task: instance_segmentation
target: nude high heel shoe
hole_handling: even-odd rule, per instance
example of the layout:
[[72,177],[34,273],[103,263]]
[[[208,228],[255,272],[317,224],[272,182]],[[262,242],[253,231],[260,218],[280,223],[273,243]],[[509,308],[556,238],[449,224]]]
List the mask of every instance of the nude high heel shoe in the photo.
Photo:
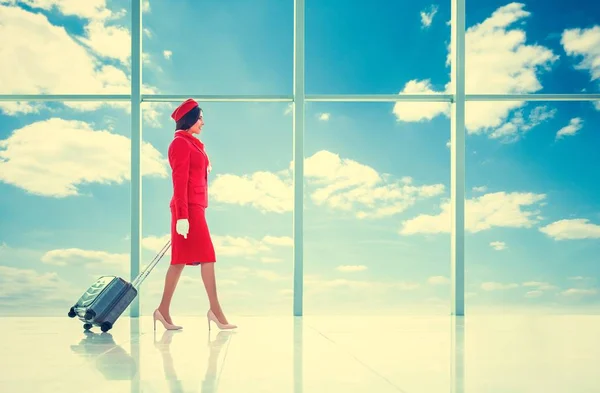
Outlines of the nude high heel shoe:
[[156,332],[156,321],[159,320],[163,325],[165,329],[170,330],[178,330],[182,329],[182,327],[168,323],[159,311],[160,310],[156,309],[153,314],[154,325],[154,329]]
[[219,329],[224,330],[234,329],[238,326],[230,323],[226,324],[221,323],[217,318],[210,308],[207,313],[207,317],[209,332],[211,328],[210,322],[212,321],[217,325]]

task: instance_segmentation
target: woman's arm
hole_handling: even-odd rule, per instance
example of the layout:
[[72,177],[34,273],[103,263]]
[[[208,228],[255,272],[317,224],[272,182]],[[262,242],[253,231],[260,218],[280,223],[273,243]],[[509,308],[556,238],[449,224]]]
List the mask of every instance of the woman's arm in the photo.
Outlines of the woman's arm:
[[169,149],[169,160],[172,170],[175,209],[176,219],[188,219],[188,187],[190,156],[190,149],[187,141],[180,138],[175,138]]

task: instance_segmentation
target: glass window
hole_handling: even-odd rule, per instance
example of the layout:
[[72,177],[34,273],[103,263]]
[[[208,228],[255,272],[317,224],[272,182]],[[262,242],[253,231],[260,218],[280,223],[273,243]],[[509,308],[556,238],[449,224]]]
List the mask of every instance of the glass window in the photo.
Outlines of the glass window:
[[153,91],[148,88],[147,93],[174,94],[246,94],[292,94],[294,1],[269,0],[265,1],[241,0],[222,2],[212,2],[153,0],[148,12],[143,14],[143,83],[154,87]]
[[[119,0],[110,2],[74,1],[58,2],[54,1],[0,2],[0,41],[2,45],[0,49],[0,94],[129,94],[131,90],[130,77],[131,60],[130,1]],[[19,112],[28,113],[24,108]]]
[[[200,103],[205,123],[198,138],[204,143],[212,166],[209,176],[209,205],[206,211],[207,220],[215,248],[217,261],[215,267],[219,297],[226,315],[245,314],[289,315],[292,311],[292,245],[292,171],[290,165],[292,157],[292,116],[288,103]],[[145,127],[143,139],[157,149],[161,165],[161,175],[143,178],[143,265],[151,260],[170,237],[170,204],[173,188],[167,152],[175,132],[175,122],[168,116],[160,116],[156,127]],[[202,304],[208,305],[199,267],[186,267],[173,302],[173,315],[196,314],[202,312]],[[144,288],[143,313],[149,314],[158,306],[164,285],[164,275],[170,261],[170,251],[148,279]],[[180,103],[163,104],[165,113],[171,113]],[[144,103],[143,111],[152,110]]]
[[350,2],[343,0],[306,0],[306,80],[306,94],[369,94],[424,93],[444,91],[450,79],[450,67],[446,63],[448,55],[450,38],[450,1],[437,2],[423,1],[401,1],[373,0],[368,3]]
[[490,0],[483,2],[466,1],[466,94],[522,94],[545,93],[599,93],[598,80],[600,76],[598,43],[600,39],[600,30],[598,24],[598,8],[586,0],[560,1],[548,3],[538,1],[518,2],[508,2],[496,0]]
[[[597,148],[600,140],[596,131],[600,125],[600,116],[590,102],[490,102],[491,107],[509,105],[515,108],[510,115],[495,126],[484,130],[469,127],[466,145],[466,283],[465,287],[467,312],[474,313],[497,309],[530,310],[549,310],[570,312],[588,312],[599,307],[597,255],[600,251],[600,218],[598,206],[599,183]],[[472,103],[467,103],[469,113],[483,113]]]
[[[0,227],[0,315],[66,315],[70,307],[96,279],[103,275],[117,275],[128,278],[130,269],[130,135],[129,104],[122,108],[113,108],[101,102],[64,102],[39,104],[37,113],[23,116],[0,115],[0,216],[2,220]],[[144,176],[156,176],[160,166],[155,150],[147,145],[144,166]]]
[[[441,115],[430,122],[415,123],[405,120],[419,111],[430,111],[438,103],[310,103],[307,113],[305,184],[305,315],[341,313],[356,315],[425,312],[447,314],[449,310],[450,240],[446,229],[449,225],[449,215],[437,222],[421,221],[421,217],[435,206],[446,206],[450,193],[449,119]],[[431,232],[425,235],[419,233],[423,228]]]

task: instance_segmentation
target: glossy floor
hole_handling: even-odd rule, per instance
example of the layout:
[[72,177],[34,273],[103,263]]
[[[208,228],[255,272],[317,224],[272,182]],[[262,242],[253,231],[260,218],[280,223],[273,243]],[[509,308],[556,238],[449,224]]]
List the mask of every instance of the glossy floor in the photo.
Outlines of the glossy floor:
[[38,392],[164,392],[168,393],[199,392],[292,392],[296,393],[347,392],[396,392],[419,393],[439,392],[582,393],[600,392],[600,316],[502,316],[436,317],[309,317],[229,317],[241,327],[235,332],[208,331],[205,319],[200,317],[179,317],[175,322],[185,326],[181,332],[166,331],[159,325],[154,333],[151,318],[122,318],[109,333],[85,333],[78,321],[67,318],[0,318],[0,393]]

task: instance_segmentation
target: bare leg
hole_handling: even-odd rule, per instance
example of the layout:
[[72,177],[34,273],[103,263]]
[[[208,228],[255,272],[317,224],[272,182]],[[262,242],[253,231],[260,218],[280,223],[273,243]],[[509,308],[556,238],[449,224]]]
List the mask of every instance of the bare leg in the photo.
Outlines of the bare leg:
[[210,308],[221,323],[227,324],[228,322],[222,310],[218,300],[217,294],[215,273],[214,266],[214,262],[208,263],[201,263],[201,273],[202,277],[209,300]]
[[182,272],[185,266],[183,263],[179,265],[170,265],[165,278],[165,282],[163,294],[161,302],[158,308],[159,312],[163,315],[167,322],[171,324],[173,323],[170,316],[170,307],[173,295]]

